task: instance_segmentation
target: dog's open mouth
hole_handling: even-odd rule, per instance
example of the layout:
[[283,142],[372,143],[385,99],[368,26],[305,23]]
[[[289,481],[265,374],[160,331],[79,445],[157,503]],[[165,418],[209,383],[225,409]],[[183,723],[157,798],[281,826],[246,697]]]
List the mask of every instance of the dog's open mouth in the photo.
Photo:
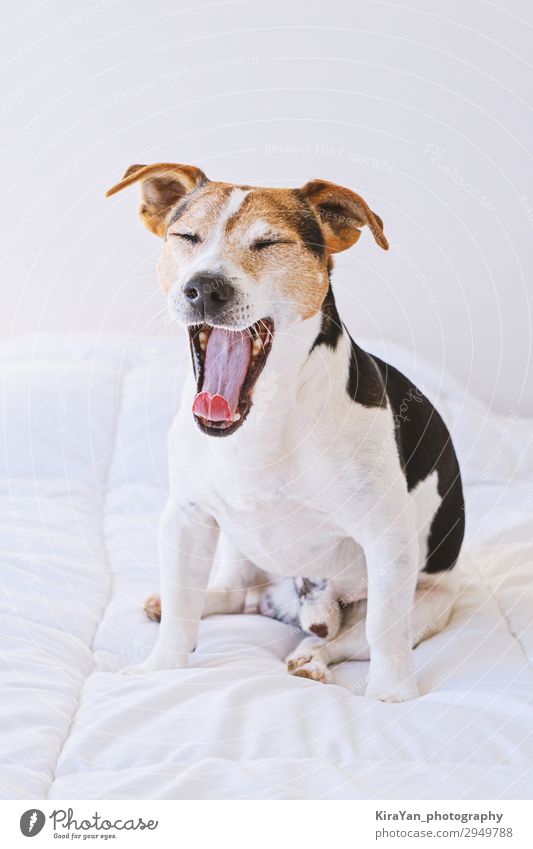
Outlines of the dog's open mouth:
[[271,350],[274,328],[272,319],[264,318],[244,330],[230,330],[205,324],[188,326],[191,351],[197,384],[197,394],[194,399],[192,411],[201,430],[210,435],[223,436],[229,435],[241,426],[251,408],[253,389]]

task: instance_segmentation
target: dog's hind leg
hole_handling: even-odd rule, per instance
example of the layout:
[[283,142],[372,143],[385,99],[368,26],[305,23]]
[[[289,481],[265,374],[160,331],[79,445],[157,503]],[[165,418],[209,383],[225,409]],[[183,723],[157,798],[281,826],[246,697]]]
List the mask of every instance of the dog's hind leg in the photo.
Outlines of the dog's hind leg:
[[262,585],[264,580],[263,572],[244,556],[225,534],[221,532],[217,553],[214,572],[207,591],[204,603],[203,618],[218,614],[236,614],[244,612],[248,592]]
[[412,618],[412,632],[413,646],[417,645],[424,640],[441,631],[448,623],[458,591],[458,573],[456,567],[444,572],[434,574],[420,573],[415,596],[415,603]]
[[[331,680],[327,667],[349,660],[369,661],[370,653],[365,631],[366,619],[366,601],[361,601],[349,606],[344,613],[344,621],[340,632],[335,639],[327,641],[309,637],[305,638],[287,658],[288,669],[291,674],[325,682]],[[415,595],[415,601],[412,613],[412,632],[413,646],[442,630],[448,622],[453,604],[457,594],[457,575],[452,570],[436,575],[420,574]]]
[[[204,599],[202,618],[220,614],[238,614],[244,611],[247,594],[251,589],[262,588],[263,584],[268,581],[268,577],[250,561],[246,559],[225,535],[221,532],[213,572]],[[144,609],[148,618],[157,622],[161,621],[161,603],[159,595],[150,595],[144,603]]]

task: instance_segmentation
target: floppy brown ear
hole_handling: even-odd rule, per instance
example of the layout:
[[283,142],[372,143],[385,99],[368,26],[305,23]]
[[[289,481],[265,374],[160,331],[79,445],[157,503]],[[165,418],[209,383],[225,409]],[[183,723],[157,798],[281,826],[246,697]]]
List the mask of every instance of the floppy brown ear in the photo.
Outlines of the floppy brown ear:
[[132,165],[127,168],[121,181],[106,191],[106,198],[135,183],[140,181],[141,197],[141,204],[139,210],[140,217],[147,228],[152,232],[161,237],[165,235],[168,217],[172,209],[180,199],[197,186],[207,181],[206,175],[199,169],[193,166],[170,163],[158,163],[151,165]]
[[370,209],[362,197],[348,189],[323,180],[314,180],[309,182],[300,190],[313,208],[320,221],[325,239],[327,249],[333,253],[344,250],[355,244],[361,234],[361,227],[367,225],[371,231],[377,244],[386,251],[389,246],[383,231],[383,223],[380,217]]

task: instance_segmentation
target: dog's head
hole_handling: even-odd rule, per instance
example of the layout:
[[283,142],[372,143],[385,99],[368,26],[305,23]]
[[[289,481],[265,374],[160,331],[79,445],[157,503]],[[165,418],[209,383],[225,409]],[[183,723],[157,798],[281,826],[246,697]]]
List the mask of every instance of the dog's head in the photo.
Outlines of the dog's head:
[[147,228],[164,240],[158,267],[159,278],[171,316],[188,326],[198,391],[192,409],[201,430],[212,435],[228,435],[241,426],[251,407],[253,389],[270,353],[275,333],[315,315],[321,308],[329,286],[332,254],[351,247],[360,237],[362,227],[367,225],[380,248],[388,249],[381,219],[351,190],[316,179],[297,189],[261,188],[210,181],[198,167],[170,163],[131,165],[121,181],[107,192],[109,196],[134,183],[141,184],[140,216]]

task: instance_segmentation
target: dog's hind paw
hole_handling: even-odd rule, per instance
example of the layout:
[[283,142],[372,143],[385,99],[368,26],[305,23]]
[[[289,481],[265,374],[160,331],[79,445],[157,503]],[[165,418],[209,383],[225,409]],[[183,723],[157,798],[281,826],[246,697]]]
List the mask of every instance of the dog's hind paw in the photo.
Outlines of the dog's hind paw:
[[330,672],[325,664],[311,656],[305,656],[298,658],[292,658],[288,659],[287,663],[288,671],[292,676],[306,678],[322,683],[329,683],[331,679]]
[[159,595],[151,595],[145,600],[144,605],[144,610],[146,615],[148,619],[159,623],[161,620],[161,601]]

